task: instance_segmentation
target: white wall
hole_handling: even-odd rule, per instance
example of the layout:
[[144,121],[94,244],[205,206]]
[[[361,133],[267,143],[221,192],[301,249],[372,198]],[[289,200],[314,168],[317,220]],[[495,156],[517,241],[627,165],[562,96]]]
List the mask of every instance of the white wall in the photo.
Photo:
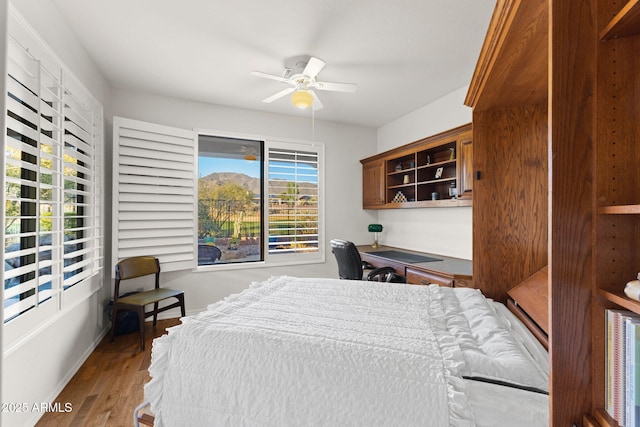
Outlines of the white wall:
[[[380,236],[380,243],[388,245],[467,259],[472,258],[472,207],[467,207],[448,208],[391,209],[377,211],[378,222],[383,225],[384,229]],[[469,87],[465,86],[442,98],[437,100],[378,129],[378,153],[472,122],[472,109],[464,106],[463,102]]]
[[[102,277],[95,278],[98,291],[77,305],[67,308],[18,346],[9,349],[3,345],[2,375],[2,403],[27,403],[28,405],[52,402],[97,344],[108,326],[103,317],[102,304],[105,288]],[[108,110],[110,87],[50,1],[36,0],[20,0],[11,3],[45,41],[67,67]],[[8,426],[26,426],[34,424],[42,414],[37,412],[17,413],[2,412],[2,424]],[[2,32],[7,27],[2,24]]]
[[[375,212],[362,211],[361,168],[360,159],[376,153],[376,129],[319,121],[315,122],[315,140],[325,143],[326,178],[325,183],[326,208],[325,263],[298,266],[247,268],[240,270],[226,270],[211,272],[196,272],[188,271],[163,273],[163,284],[185,290],[187,312],[192,313],[202,310],[209,304],[245,288],[253,281],[259,281],[275,275],[285,274],[306,277],[337,277],[337,265],[328,245],[331,238],[342,238],[358,242],[367,242],[370,237],[366,227],[375,217]],[[116,90],[112,95],[114,114],[118,116],[187,129],[200,129],[289,139],[312,140],[310,118],[293,117],[207,104],[128,91]]]

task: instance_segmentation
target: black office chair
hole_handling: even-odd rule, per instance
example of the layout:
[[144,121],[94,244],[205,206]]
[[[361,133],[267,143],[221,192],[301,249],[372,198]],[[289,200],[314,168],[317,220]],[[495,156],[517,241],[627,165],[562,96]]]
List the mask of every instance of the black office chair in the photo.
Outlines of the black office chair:
[[[367,263],[362,261],[358,250],[353,242],[337,239],[332,239],[331,244],[332,252],[335,256],[338,264],[339,276],[342,279],[393,282],[405,282],[404,278],[396,273],[392,267],[385,267],[375,268]],[[365,276],[365,270],[372,270],[367,274]]]

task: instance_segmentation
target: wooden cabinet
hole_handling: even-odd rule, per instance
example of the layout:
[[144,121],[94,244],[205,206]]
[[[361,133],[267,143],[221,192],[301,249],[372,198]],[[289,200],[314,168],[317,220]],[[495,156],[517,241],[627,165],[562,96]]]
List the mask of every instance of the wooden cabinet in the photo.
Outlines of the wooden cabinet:
[[473,183],[473,283],[488,296],[503,301],[508,289],[548,264],[550,363],[550,425],[618,426],[605,411],[605,309],[623,308],[640,314],[640,304],[623,296],[624,283],[635,278],[640,268],[640,120],[640,73],[640,1],[573,0],[498,0],[465,103],[473,108],[473,168],[481,174]]
[[471,206],[472,175],[471,125],[468,124],[397,148],[366,159],[361,160],[363,171],[363,208],[368,209],[461,206]]
[[363,206],[366,208],[375,208],[384,205],[386,202],[385,195],[386,191],[385,182],[385,164],[383,160],[379,160],[363,164]]

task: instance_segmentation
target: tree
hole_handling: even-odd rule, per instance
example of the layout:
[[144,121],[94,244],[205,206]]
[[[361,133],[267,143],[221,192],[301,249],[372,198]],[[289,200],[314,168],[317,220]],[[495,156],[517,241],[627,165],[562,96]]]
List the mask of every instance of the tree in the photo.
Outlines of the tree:
[[287,182],[285,191],[281,194],[281,199],[284,201],[296,201],[298,198],[299,193],[299,189],[297,184],[293,182]]
[[253,205],[254,194],[238,184],[230,183],[226,183],[219,185],[214,182],[199,180],[199,232],[200,236],[212,235],[213,236],[219,236],[226,226],[230,224],[231,218],[240,214]]

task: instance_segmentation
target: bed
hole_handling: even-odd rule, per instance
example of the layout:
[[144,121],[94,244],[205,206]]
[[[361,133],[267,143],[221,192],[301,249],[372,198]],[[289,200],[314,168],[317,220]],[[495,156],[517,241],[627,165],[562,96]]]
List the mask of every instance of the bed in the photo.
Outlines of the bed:
[[154,426],[206,425],[215,426],[446,426],[499,425],[548,426],[548,354],[544,348],[505,306],[484,298],[480,291],[472,289],[280,276],[252,285],[246,290],[210,306],[202,313],[184,318],[181,323],[153,342],[150,382],[145,385],[145,397],[155,418]]

